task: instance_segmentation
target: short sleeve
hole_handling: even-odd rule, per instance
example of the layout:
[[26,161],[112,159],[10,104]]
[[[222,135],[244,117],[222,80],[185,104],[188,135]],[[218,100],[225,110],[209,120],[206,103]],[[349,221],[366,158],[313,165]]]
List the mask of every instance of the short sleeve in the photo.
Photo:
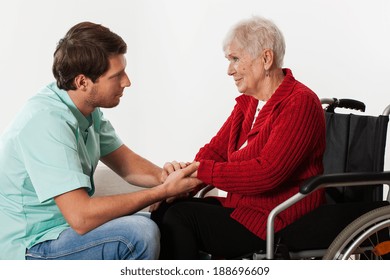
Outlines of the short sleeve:
[[91,188],[90,178],[83,171],[77,149],[77,123],[73,117],[69,114],[59,112],[47,111],[42,111],[35,115],[23,128],[17,139],[28,174],[37,194],[39,200],[43,202],[60,194],[82,187]]

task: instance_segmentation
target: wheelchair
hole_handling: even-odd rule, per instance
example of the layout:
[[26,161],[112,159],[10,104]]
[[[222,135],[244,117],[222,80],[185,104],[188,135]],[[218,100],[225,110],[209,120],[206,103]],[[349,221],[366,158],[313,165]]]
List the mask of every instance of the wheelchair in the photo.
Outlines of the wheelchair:
[[[320,100],[323,105],[326,122],[326,148],[323,159],[324,167],[324,174],[310,178],[301,186],[299,192],[273,209],[268,216],[266,246],[265,251],[255,252],[249,252],[243,259],[265,260],[278,259],[352,259],[356,260],[371,259],[390,259],[390,189],[386,199],[384,199],[384,185],[390,186],[390,171],[383,171],[387,131],[390,111],[390,105],[386,107],[382,114],[378,116],[368,116],[363,114],[335,112],[335,109],[365,111],[365,104],[357,100],[349,99],[324,98]],[[325,188],[327,202],[303,216],[277,233],[274,232],[274,221],[278,214],[320,188]],[[214,186],[208,186],[199,193],[198,197],[204,197]]]

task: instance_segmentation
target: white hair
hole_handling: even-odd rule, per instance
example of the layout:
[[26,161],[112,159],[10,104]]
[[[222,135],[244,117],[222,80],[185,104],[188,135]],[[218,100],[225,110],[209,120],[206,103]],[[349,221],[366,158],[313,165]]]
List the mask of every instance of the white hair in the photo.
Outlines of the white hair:
[[274,54],[276,66],[280,68],[283,66],[283,62],[285,51],[285,41],[283,35],[277,26],[270,20],[260,17],[255,16],[249,19],[243,20],[234,25],[227,35],[223,43],[223,50],[226,51],[226,48],[234,41],[254,58],[258,57],[264,49],[271,49]]

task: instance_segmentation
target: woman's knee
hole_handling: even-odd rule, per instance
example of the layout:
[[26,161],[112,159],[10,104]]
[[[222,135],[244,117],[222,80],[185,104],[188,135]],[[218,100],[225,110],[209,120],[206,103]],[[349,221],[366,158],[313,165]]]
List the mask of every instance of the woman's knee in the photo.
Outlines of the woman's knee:
[[162,223],[165,225],[183,225],[188,223],[191,224],[191,220],[193,219],[193,212],[196,211],[194,205],[190,205],[192,204],[185,202],[181,202],[183,203],[178,203],[174,205],[173,205],[167,209],[162,219]]

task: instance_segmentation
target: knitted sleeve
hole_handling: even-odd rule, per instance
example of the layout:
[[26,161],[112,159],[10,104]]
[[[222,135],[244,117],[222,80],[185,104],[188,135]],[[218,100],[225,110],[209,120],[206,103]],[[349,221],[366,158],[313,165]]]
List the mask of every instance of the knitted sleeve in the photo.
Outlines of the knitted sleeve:
[[[249,153],[240,161],[232,161],[218,162],[212,159],[202,160],[198,170],[198,178],[204,182],[213,185],[221,190],[249,195],[255,195],[275,188],[288,181],[300,181],[299,174],[300,166],[304,163],[309,166],[306,162],[313,159],[312,152],[317,153],[321,157],[325,146],[324,139],[325,130],[323,110],[317,97],[312,92],[304,91],[296,93],[285,100],[272,113],[270,117],[269,133],[255,135],[244,151],[237,151]],[[256,150],[256,141],[266,141],[260,152]],[[312,175],[319,172],[317,163],[313,170],[306,170]]]
[[235,108],[232,113],[215,136],[211,140],[208,144],[201,148],[195,157],[195,161],[207,160],[211,160],[217,162],[222,162],[227,161],[228,155],[227,157],[228,144],[229,140],[230,132],[233,116],[235,114],[236,108]]

